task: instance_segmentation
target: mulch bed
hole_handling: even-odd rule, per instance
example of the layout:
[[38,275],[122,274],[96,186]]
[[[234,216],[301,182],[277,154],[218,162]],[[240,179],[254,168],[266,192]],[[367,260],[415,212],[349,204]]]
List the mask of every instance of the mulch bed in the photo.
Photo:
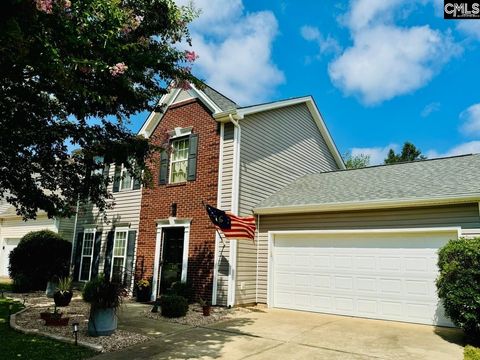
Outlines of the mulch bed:
[[198,304],[191,304],[185,317],[175,318],[167,318],[162,316],[160,308],[158,313],[153,313],[149,310],[144,310],[144,315],[148,318],[166,321],[176,323],[198,327],[204,326],[218,322],[234,318],[235,317],[252,311],[248,308],[231,308],[217,307],[215,306],[211,307],[211,312],[210,316],[204,316],[203,314],[202,307]]
[[[54,304],[52,300],[47,298],[42,294],[44,299],[35,298],[31,295],[25,304],[32,306],[25,311],[17,316],[16,321],[17,325],[27,329],[37,329],[41,331],[73,339],[74,338],[71,324],[75,322],[79,322],[78,340],[102,346],[106,352],[116,351],[123,348],[152,339],[151,337],[136,333],[117,329],[115,333],[110,336],[90,337],[87,331],[90,305],[78,298],[71,301],[70,306],[58,308],[58,311],[63,313],[62,317],[70,317],[69,326],[45,326],[45,321],[40,318],[40,312],[54,311]],[[19,300],[23,299],[21,296]]]

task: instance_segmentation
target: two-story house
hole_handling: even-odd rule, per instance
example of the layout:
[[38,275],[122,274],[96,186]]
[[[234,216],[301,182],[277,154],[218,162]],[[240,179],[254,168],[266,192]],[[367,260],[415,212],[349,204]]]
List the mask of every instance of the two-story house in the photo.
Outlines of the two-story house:
[[306,174],[339,169],[345,167],[311,96],[242,108],[209,87],[198,89],[192,86],[190,90],[175,89],[163,99],[164,111],[151,114],[139,132],[159,145],[166,144],[166,148],[150,164],[154,177],[155,187],[143,189],[141,202],[136,274],[153,278],[153,297],[158,296],[175,281],[190,282],[198,295],[211,300],[213,304],[228,305],[256,302],[257,244],[251,242],[223,241],[216,232],[205,211],[203,202],[239,215],[251,215],[255,205],[295,179]]

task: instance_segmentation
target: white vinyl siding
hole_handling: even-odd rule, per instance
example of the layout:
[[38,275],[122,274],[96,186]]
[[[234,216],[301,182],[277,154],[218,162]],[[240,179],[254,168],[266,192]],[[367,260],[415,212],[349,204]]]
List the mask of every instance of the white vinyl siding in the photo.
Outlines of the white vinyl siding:
[[181,138],[183,139],[172,140],[172,153],[170,157],[170,170],[169,183],[177,183],[186,182],[187,178],[188,154],[189,140],[188,138]]
[[[226,211],[231,211],[232,193],[233,160],[234,146],[234,129],[233,124],[229,123],[224,125],[223,154],[223,165],[221,177],[221,190],[219,208]],[[217,290],[217,304],[225,306],[227,305],[228,286],[229,263],[230,241],[226,240],[225,243],[220,242],[218,245],[218,255],[217,259],[218,263]]]
[[[113,197],[114,207],[107,210],[106,222],[104,221],[103,214],[99,213],[97,208],[89,204],[81,206],[78,216],[78,220],[76,233],[84,232],[84,230],[89,228],[93,225],[97,226],[97,231],[102,231],[101,242],[101,247],[99,261],[99,274],[104,273],[105,255],[105,250],[106,242],[109,231],[113,231],[118,224],[127,224],[130,230],[134,230],[138,232],[138,228],[140,215],[141,197],[142,189],[137,190],[114,192]],[[115,167],[113,163],[109,168],[109,176],[113,179]],[[109,190],[112,191],[112,184],[109,184]]]
[[[239,214],[243,216],[252,215],[252,210],[258,203],[299,177],[308,174],[337,170],[338,166],[305,103],[278,109],[245,116],[240,122],[241,129],[240,164]],[[236,285],[236,304],[256,303],[257,250],[262,251],[261,244],[245,241],[238,241],[237,256]]]

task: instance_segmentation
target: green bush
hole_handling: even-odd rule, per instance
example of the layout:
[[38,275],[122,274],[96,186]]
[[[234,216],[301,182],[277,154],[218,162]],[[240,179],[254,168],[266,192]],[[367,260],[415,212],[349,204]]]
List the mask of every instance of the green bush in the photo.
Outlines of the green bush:
[[30,291],[32,287],[31,283],[28,277],[22,274],[19,274],[14,277],[12,285],[12,291],[15,293],[22,293]]
[[181,317],[185,316],[188,310],[188,304],[187,299],[181,296],[175,295],[166,295],[161,297],[161,315],[168,318],[174,318]]
[[452,321],[456,325],[464,330],[466,335],[471,339],[480,339],[480,238],[473,239],[462,239],[449,241],[439,252],[438,266],[440,271],[440,274],[437,280],[437,288],[439,297],[443,302],[446,314]]
[[110,282],[111,281],[106,280],[104,276],[100,276],[87,282],[84,287],[82,293],[83,300],[91,304],[93,308],[101,309],[112,308],[118,308],[121,304],[122,300],[123,288],[119,284]]
[[170,295],[177,295],[187,299],[188,303],[193,303],[194,298],[194,294],[192,286],[188,283],[177,282],[173,283],[170,289],[168,289],[167,294]]
[[464,360],[480,360],[480,349],[470,346],[466,346],[464,350]]
[[31,287],[30,290],[44,290],[48,281],[54,276],[61,277],[68,276],[71,251],[71,243],[65,240],[55,233],[48,230],[27,233],[21,240],[19,244],[10,254],[10,264],[9,268],[10,278],[16,279],[20,274],[28,278]]

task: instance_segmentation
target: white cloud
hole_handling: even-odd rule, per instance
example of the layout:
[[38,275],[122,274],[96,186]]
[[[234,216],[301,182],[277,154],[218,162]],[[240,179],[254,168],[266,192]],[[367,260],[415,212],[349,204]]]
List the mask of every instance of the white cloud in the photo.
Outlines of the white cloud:
[[438,152],[434,150],[427,151],[427,157],[430,158],[446,157],[460,155],[475,153],[480,153],[480,141],[469,141],[471,142],[466,142],[458,145],[450,149],[445,152]]
[[384,160],[387,156],[390,149],[397,151],[398,145],[394,144],[390,144],[384,147],[374,147],[356,148],[352,148],[351,151],[352,156],[356,156],[361,154],[370,156],[370,165],[374,165],[383,164]]
[[427,117],[433,113],[439,111],[440,109],[441,104],[438,102],[433,102],[426,105],[421,112],[421,116],[423,117]]
[[466,135],[472,136],[480,135],[480,103],[471,106],[460,114],[460,119],[464,121],[463,125],[461,127],[461,131]]
[[[441,68],[447,62],[461,51],[460,47],[454,43],[449,33],[445,34],[428,26],[400,27],[395,25],[393,14],[400,13],[402,9],[412,5],[406,2],[398,0],[387,1],[373,0],[352,0],[350,11],[343,17],[343,21],[350,30],[353,41],[353,45],[347,49],[329,65],[329,74],[332,82],[346,94],[359,96],[364,103],[370,105],[380,103],[398,96],[410,93],[426,85]],[[426,1],[418,0],[419,4]]]
[[469,36],[470,36],[478,40],[480,40],[480,23],[479,21],[471,20],[460,20],[457,26],[457,29]]
[[[275,90],[277,86],[284,82],[284,74],[275,64],[272,59],[272,44],[278,32],[278,23],[273,13],[268,11],[245,13],[243,9],[243,4],[241,0],[196,0],[194,6],[203,10],[200,16],[191,26],[192,46],[199,56],[194,66],[194,73],[196,73],[210,85],[240,104],[246,104],[257,103],[268,99]],[[176,3],[188,3],[182,0]]]
[[356,31],[366,28],[379,23],[383,24],[392,19],[393,9],[403,2],[400,0],[391,0],[387,1],[383,0],[360,0],[351,2],[351,9],[344,19],[344,21],[351,30]]
[[325,38],[317,27],[309,26],[306,25],[301,28],[301,34],[304,39],[308,41],[313,41],[317,43],[321,54],[326,53],[331,53],[338,54],[341,52],[341,48],[338,42],[328,34]]

